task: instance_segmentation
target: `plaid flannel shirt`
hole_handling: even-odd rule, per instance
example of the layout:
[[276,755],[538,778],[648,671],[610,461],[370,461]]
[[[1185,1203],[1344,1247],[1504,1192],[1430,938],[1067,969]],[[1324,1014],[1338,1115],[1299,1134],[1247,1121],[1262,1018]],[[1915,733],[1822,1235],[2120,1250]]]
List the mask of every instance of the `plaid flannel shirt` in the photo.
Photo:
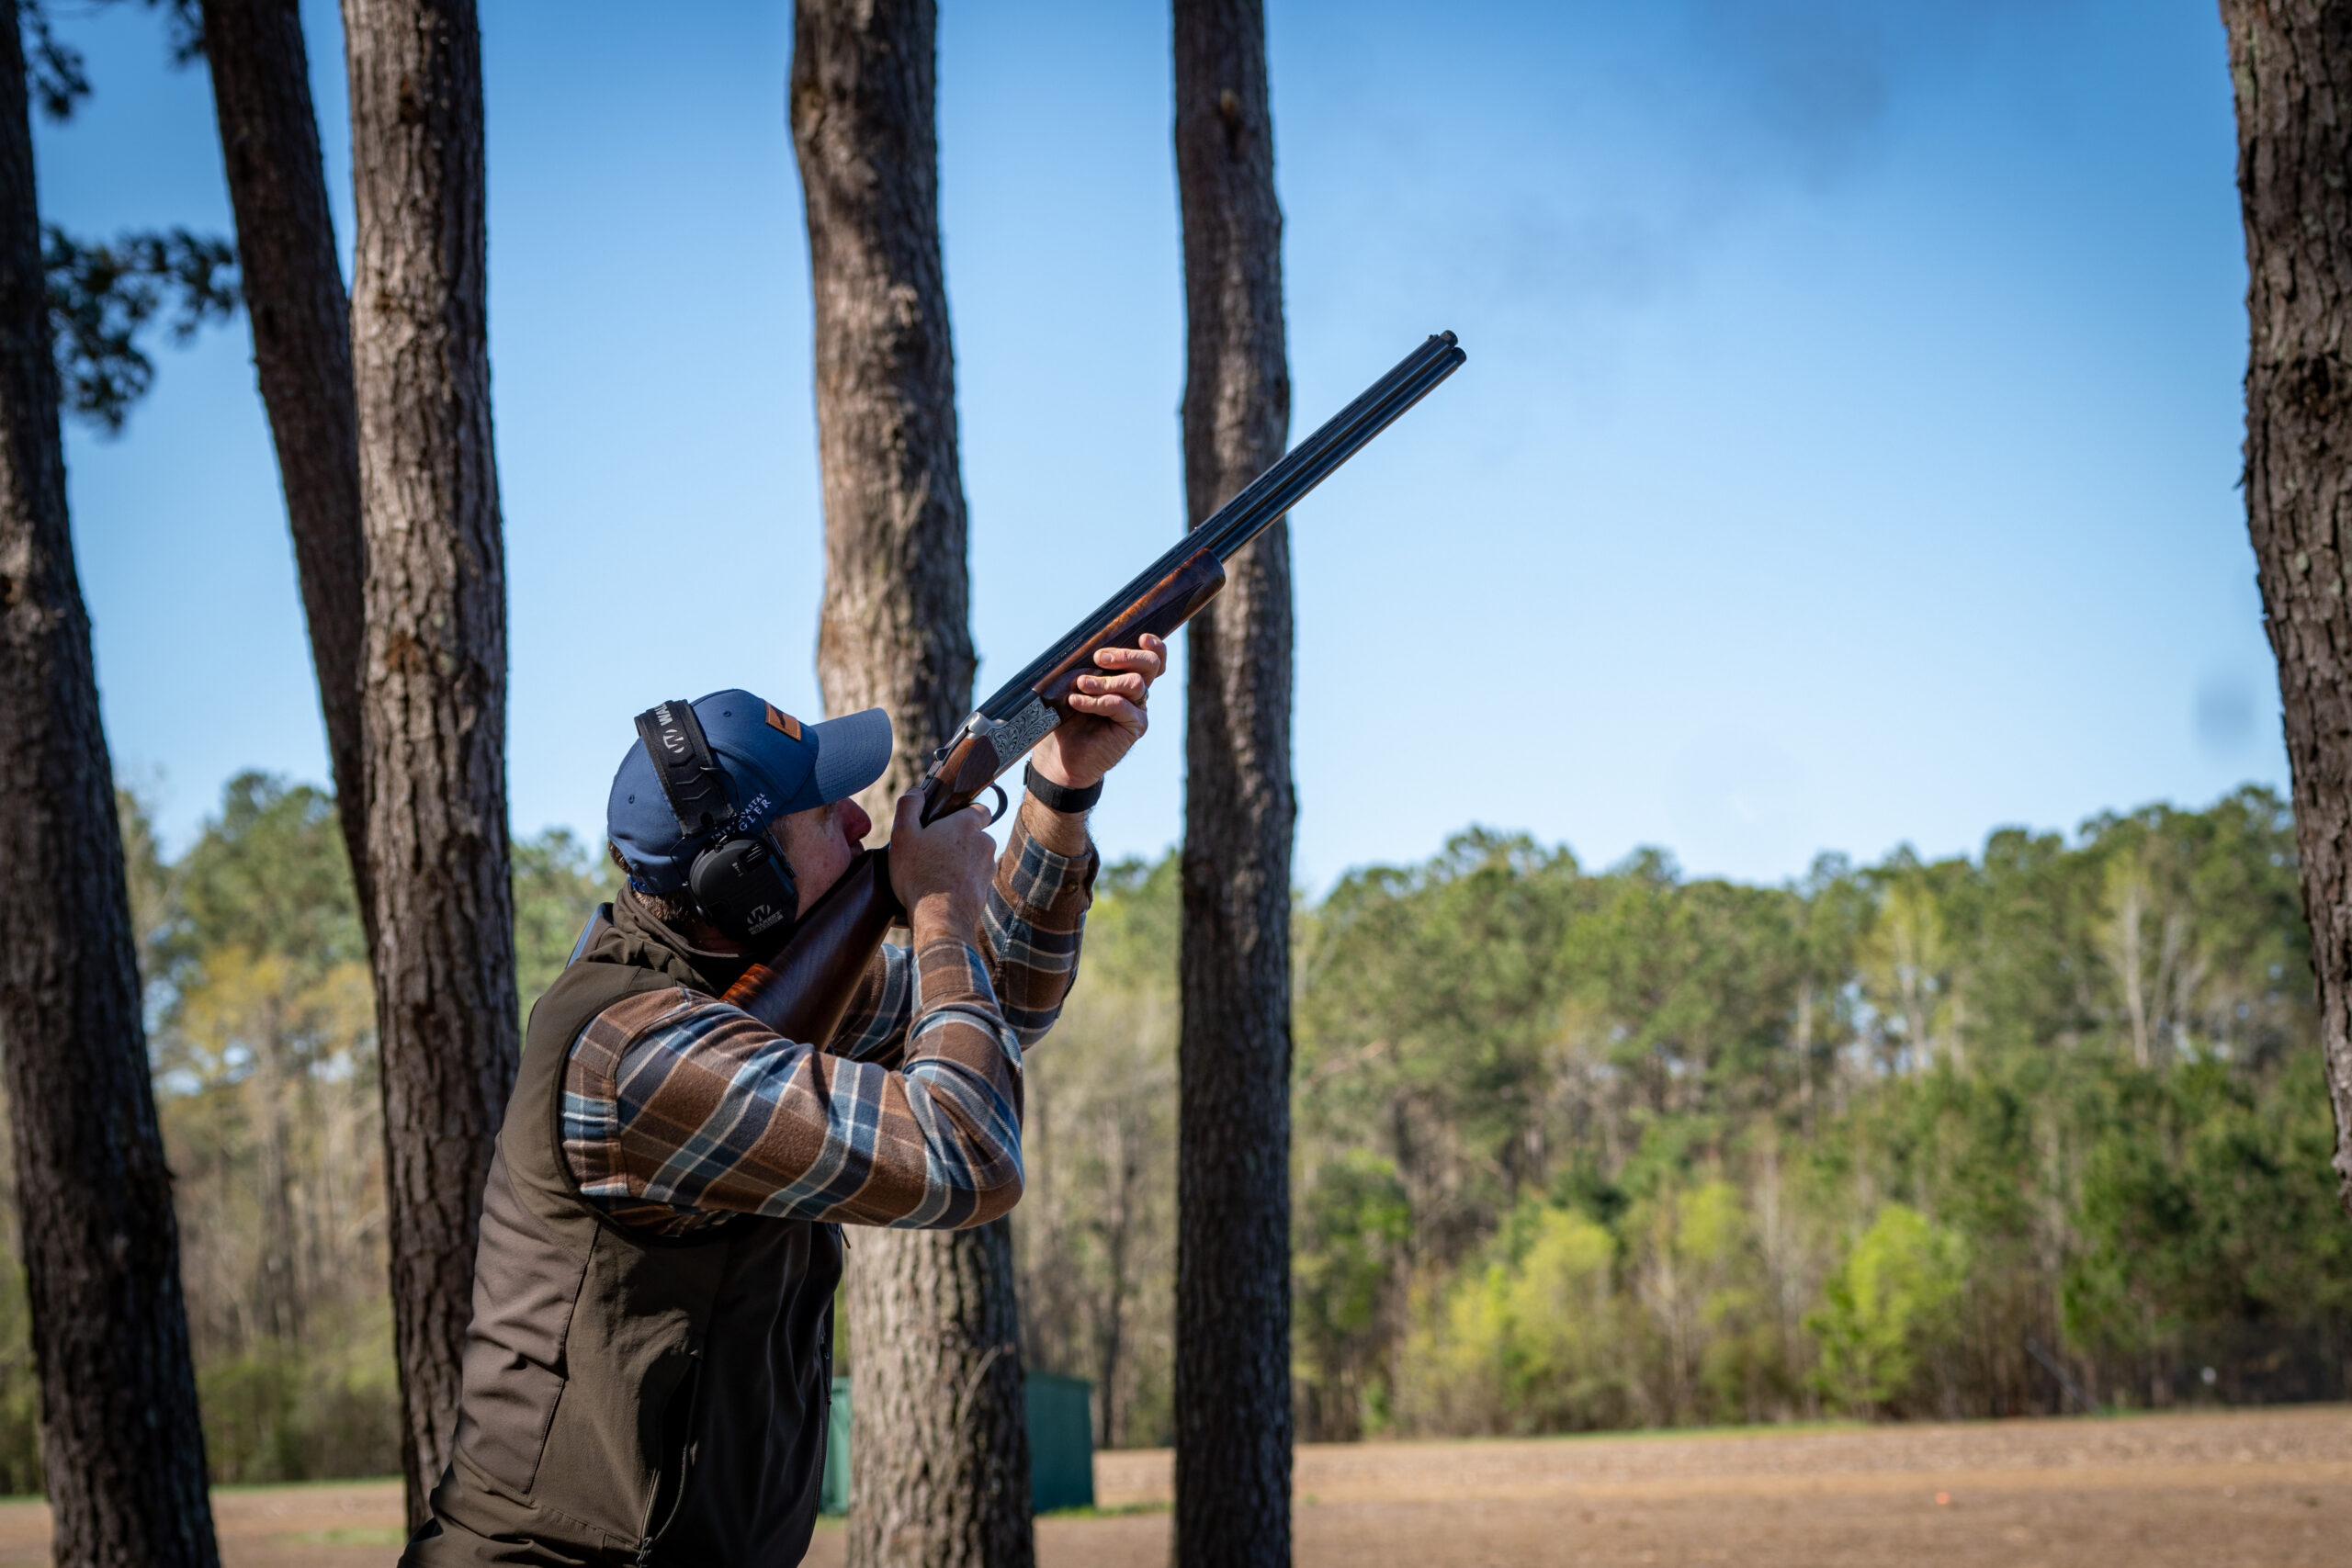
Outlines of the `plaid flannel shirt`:
[[666,1235],[684,1234],[738,1213],[929,1229],[979,1224],[1009,1210],[1021,1193],[1022,1052],[1052,1026],[1074,977],[1098,856],[1063,857],[1035,842],[1017,815],[989,891],[980,948],[938,940],[917,951],[886,945],[866,970],[832,1042],[822,1050],[785,1039],[723,1000],[682,987],[635,995],[605,1009],[576,1038],[567,1066],[563,1118],[565,1155],[583,1195],[624,1225]]

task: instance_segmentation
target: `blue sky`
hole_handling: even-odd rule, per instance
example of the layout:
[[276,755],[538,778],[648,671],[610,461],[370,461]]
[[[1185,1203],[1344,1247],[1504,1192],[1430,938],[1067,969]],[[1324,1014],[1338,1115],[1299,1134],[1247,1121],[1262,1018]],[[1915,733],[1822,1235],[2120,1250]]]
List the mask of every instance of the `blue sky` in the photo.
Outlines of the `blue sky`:
[[[1784,878],[1820,851],[1962,852],[2004,823],[2066,829],[2095,811],[2286,780],[2271,670],[2237,492],[2244,276],[2223,39],[2209,0],[1664,0],[1653,5],[1268,1],[1297,435],[1433,329],[1460,333],[1469,366],[1296,513],[1298,874],[1316,889],[1354,863],[1421,858],[1474,820],[1567,843],[1593,865],[1660,843],[1693,873]],[[820,556],[805,245],[783,103],[790,10],[774,2],[664,9],[517,0],[485,8],[493,389],[511,597],[510,773],[514,825],[594,831],[632,712],[657,698],[741,683],[808,714]],[[983,692],[1164,545],[1179,524],[1182,310],[1164,8],[945,0],[940,42],[942,182]],[[157,793],[168,838],[182,842],[243,767],[324,779],[323,748],[275,474],[242,321],[174,351],[120,439],[69,431],[70,499],[116,767]],[[171,69],[156,18],[122,6],[66,15],[97,91],[72,125],[38,129],[44,213],[76,232],[230,222],[204,74]],[[1182,730],[1175,691],[1097,817],[1107,852],[1155,854],[1180,830]],[[333,4],[304,4],[342,241],[350,242],[340,39]]]

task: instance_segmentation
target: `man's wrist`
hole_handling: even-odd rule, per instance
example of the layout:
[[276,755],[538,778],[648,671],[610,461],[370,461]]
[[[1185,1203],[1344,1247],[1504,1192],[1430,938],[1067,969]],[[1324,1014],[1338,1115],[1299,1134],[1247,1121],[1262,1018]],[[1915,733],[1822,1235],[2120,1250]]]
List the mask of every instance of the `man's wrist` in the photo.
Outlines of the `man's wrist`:
[[919,950],[932,941],[945,940],[967,944],[977,939],[982,910],[947,894],[930,894],[918,898],[910,913],[910,926],[913,945]]
[[1091,843],[1085,815],[1056,812],[1033,793],[1024,793],[1019,809],[1020,818],[1030,838],[1046,851],[1074,860],[1087,854]]
[[1024,773],[1024,786],[1030,795],[1051,810],[1064,815],[1083,816],[1098,803],[1103,790],[1100,778],[1088,786],[1073,787],[1050,775],[1033,759]]

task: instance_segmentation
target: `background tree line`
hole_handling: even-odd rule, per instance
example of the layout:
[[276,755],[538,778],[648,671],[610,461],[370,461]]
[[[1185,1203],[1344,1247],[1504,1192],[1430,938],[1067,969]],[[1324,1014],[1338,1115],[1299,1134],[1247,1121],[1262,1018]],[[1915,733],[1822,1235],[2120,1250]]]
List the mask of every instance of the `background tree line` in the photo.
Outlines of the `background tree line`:
[[[1656,850],[1595,874],[1566,850],[1474,829],[1423,865],[1361,870],[1296,914],[1293,1292],[1296,1417],[1313,1438],[1769,1421],[1833,1414],[1936,1417],[2352,1394],[2352,1245],[2331,1198],[2331,1142],[2288,809],[2255,788],[2194,813],[2156,806],[2060,835],[2002,830],[1973,859],[1820,860],[1805,880],[1775,888],[1685,878]],[[119,797],[161,1123],[173,1170],[207,1450],[216,1481],[392,1472],[400,1463],[374,1023],[365,945],[331,795],[247,773],[183,853],[161,855],[136,797]],[[1102,1443],[1163,1445],[1173,1434],[1177,857],[1173,857],[1107,869],[1065,1021],[1029,1061],[1028,1193],[1013,1224],[1027,1362],[1094,1380]],[[526,998],[550,981],[610,873],[591,848],[560,829],[515,841],[516,954]],[[0,1297],[0,1487],[39,1487],[38,1404],[19,1273],[10,1259]]]
[[[2194,813],[2162,806],[2088,821],[2075,838],[2003,829],[1975,857],[1925,863],[1905,850],[1867,867],[1824,856],[1804,881],[1776,888],[1685,878],[1656,850],[1599,873],[1528,839],[1472,829],[1424,865],[1357,871],[1295,919],[1295,1386],[1302,1435],[1518,1433],[1851,1416],[1953,1417],[2352,1394],[2352,1245],[2332,1195],[2329,1120],[2289,810],[2252,787]],[[1032,1361],[1097,1380],[1103,1440],[1151,1445],[1170,1437],[1174,863],[1107,874],[1080,984],[1060,1029],[1031,1059],[1029,1193],[1018,1216]]]

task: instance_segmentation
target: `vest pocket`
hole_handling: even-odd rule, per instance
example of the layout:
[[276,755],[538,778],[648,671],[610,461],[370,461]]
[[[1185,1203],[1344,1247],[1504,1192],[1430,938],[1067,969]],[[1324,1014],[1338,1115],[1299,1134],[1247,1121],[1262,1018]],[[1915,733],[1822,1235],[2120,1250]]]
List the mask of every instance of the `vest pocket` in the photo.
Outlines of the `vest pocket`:
[[[547,1429],[565,1387],[562,1377],[548,1368],[511,1361],[497,1368],[496,1381],[487,1376],[470,1380],[455,1434],[455,1444],[485,1473],[521,1495],[529,1495],[540,1463]],[[489,1357],[477,1358],[472,1341],[466,1347],[466,1361],[472,1363]]]

